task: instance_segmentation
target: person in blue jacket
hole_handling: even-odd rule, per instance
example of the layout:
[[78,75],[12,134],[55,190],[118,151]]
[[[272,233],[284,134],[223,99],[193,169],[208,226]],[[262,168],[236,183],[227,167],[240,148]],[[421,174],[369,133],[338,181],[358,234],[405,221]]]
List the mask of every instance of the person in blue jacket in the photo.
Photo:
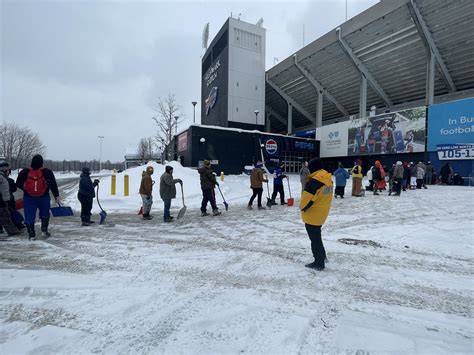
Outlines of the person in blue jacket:
[[344,192],[346,184],[347,178],[348,180],[350,176],[348,172],[343,166],[341,162],[338,162],[338,168],[333,174],[335,177],[336,182],[335,193],[335,197],[336,199],[338,195],[339,196],[344,199]]
[[81,204],[81,216],[82,226],[89,226],[94,223],[91,219],[91,212],[93,204],[93,200],[95,196],[95,187],[99,184],[99,180],[95,179],[93,183],[90,177],[91,172],[89,167],[83,167],[81,176],[80,174],[80,179],[78,195],[77,197]]
[[273,191],[271,199],[272,205],[278,205],[275,201],[278,192],[280,195],[280,199],[281,205],[286,205],[284,193],[283,179],[288,177],[287,176],[283,174],[283,172],[284,164],[282,163],[281,165],[274,170]]

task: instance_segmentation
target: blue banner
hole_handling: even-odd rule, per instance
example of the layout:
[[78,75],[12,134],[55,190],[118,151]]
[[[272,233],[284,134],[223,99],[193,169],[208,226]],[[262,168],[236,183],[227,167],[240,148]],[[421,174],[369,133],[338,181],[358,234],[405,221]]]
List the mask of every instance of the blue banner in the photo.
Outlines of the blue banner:
[[428,151],[437,151],[437,145],[448,144],[474,143],[474,98],[470,98],[462,100],[439,104],[430,106],[428,110]]

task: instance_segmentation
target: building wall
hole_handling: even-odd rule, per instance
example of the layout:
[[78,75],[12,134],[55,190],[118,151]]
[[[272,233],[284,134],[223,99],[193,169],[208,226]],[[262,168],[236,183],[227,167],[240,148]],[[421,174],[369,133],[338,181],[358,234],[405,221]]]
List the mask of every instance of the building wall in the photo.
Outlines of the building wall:
[[[184,150],[184,143],[174,158],[180,160],[184,166],[193,167],[198,167],[200,162],[207,159],[211,161],[214,171],[218,172],[223,171],[227,174],[239,174],[243,172],[245,166],[252,165],[256,162],[263,159],[267,162],[270,169],[280,161],[285,161],[291,158],[294,162],[288,166],[299,170],[301,163],[311,157],[319,156],[319,142],[308,139],[266,134],[258,132],[205,126],[192,125],[187,131],[180,134],[177,138],[185,136],[187,141]],[[267,153],[267,143],[269,139],[273,139],[277,146],[271,154]],[[265,145],[262,149],[261,144]]]
[[[201,105],[201,123],[205,125],[213,125],[227,127],[228,97],[229,64],[228,27],[228,20],[211,43],[208,49],[203,57],[202,64]],[[212,92],[215,96],[215,102],[210,107],[206,100],[212,100]]]
[[[229,93],[228,116],[229,126],[233,126],[232,123],[242,124],[246,124],[249,128],[256,125],[263,126],[265,122],[264,110],[265,92],[265,30],[261,27],[231,18],[230,17],[229,22]],[[260,111],[256,118],[255,110]]]
[[[250,129],[263,128],[265,119],[264,113],[265,87],[265,29],[233,18],[229,18],[212,41],[202,60],[201,111],[201,122],[205,125],[209,125]],[[259,111],[256,122],[255,110]]]

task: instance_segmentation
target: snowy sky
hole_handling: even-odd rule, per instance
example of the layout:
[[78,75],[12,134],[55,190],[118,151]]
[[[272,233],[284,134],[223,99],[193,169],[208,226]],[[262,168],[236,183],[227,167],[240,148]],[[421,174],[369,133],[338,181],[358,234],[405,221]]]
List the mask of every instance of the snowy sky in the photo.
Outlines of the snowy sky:
[[[198,101],[196,112],[198,123],[200,108],[200,65],[203,52],[201,38],[204,24],[210,22],[210,40],[230,15],[254,24],[262,17],[267,31],[266,68],[273,66],[275,59],[283,60],[303,46],[303,26],[306,45],[345,21],[345,0],[281,1],[155,1],[29,0],[1,0],[1,80],[0,94],[1,120],[26,126],[39,134],[47,149],[46,157],[52,159],[99,159],[99,135],[104,136],[102,160],[122,161],[126,148],[136,147],[140,138],[153,135],[157,129],[152,120],[158,97],[165,97],[170,93],[175,94],[184,119],[178,129],[184,129],[193,121],[192,101]],[[348,0],[348,19],[378,2],[377,0]]]

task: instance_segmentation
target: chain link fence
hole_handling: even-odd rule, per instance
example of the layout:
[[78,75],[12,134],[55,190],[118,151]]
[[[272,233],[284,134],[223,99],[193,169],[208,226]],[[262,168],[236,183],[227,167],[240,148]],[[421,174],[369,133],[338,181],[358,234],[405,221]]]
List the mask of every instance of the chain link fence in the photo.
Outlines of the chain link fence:
[[[101,163],[96,160],[90,161],[68,160],[58,161],[45,159],[43,166],[48,168],[55,172],[61,172],[65,173],[72,172],[80,172],[83,167],[89,167],[92,172],[97,172],[100,170],[100,166],[104,170],[114,170],[120,171],[124,169],[124,162],[114,163],[107,161]],[[31,162],[30,160],[24,161],[9,163],[12,170],[20,169],[25,168],[29,166]]]

